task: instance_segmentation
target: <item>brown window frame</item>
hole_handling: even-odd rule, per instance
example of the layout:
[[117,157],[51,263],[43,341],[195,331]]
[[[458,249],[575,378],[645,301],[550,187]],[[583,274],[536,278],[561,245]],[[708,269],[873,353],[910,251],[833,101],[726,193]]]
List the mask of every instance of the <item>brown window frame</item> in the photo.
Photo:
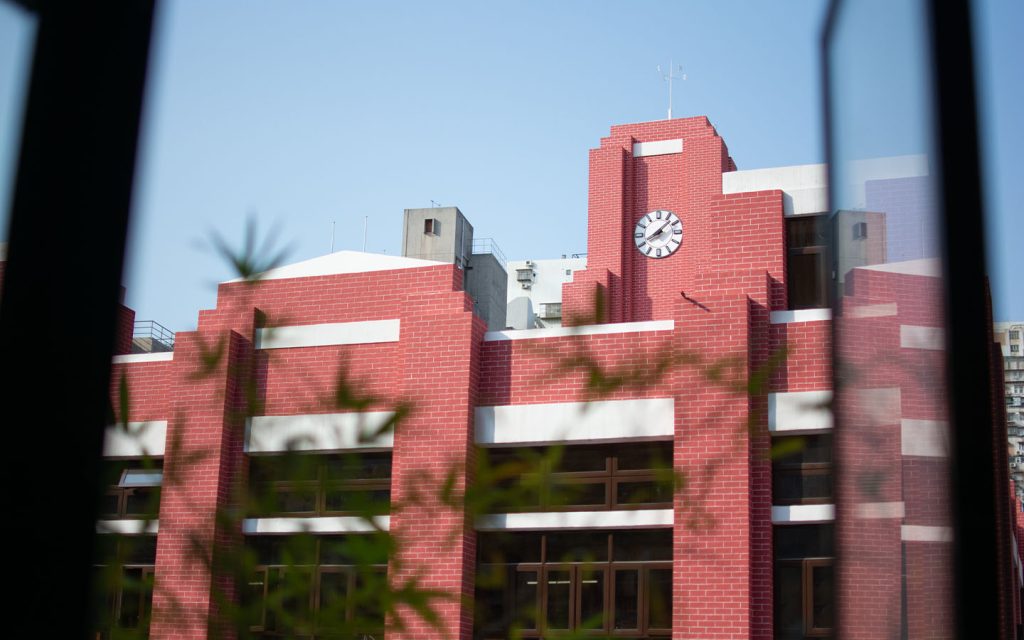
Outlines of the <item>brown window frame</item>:
[[[387,564],[378,563],[362,567],[352,564],[320,563],[322,539],[317,538],[315,544],[317,562],[300,564],[260,563],[253,567],[251,575],[263,573],[263,592],[260,610],[260,623],[248,626],[248,630],[259,637],[314,637],[325,632],[319,621],[322,587],[322,575],[330,573],[341,573],[347,576],[345,621],[350,622],[355,618],[356,604],[353,597],[357,584],[360,567],[365,571],[367,567],[373,572],[387,574]],[[280,578],[290,571],[308,572],[311,581],[307,605],[310,625],[292,629],[268,629],[266,600],[271,596],[271,575],[275,574]],[[369,634],[382,634],[384,622],[382,618],[380,628],[368,630]],[[241,593],[248,593],[246,589]]]
[[[277,509],[264,511],[258,509],[249,515],[256,517],[270,517],[281,516],[310,517],[360,515],[359,510],[347,509],[327,509],[328,494],[334,491],[388,491],[388,507],[373,515],[386,515],[390,510],[391,477],[383,478],[356,478],[340,480],[329,478],[328,467],[339,456],[335,454],[300,454],[309,458],[311,464],[316,465],[315,478],[308,480],[288,480],[254,481],[250,473],[249,488],[250,494],[255,496],[278,495],[290,491],[305,490],[314,496],[314,506],[312,510],[301,511]],[[294,454],[290,453],[283,455],[270,455],[252,456],[263,460],[276,458],[283,459]],[[360,453],[385,453],[391,456],[392,451],[373,449]],[[360,455],[350,453],[345,455]]]
[[[115,566],[119,576],[118,581],[113,590],[106,595],[105,613],[110,618],[97,620],[92,631],[96,640],[106,640],[112,636],[112,629],[134,629],[145,633],[149,626],[152,604],[155,569],[155,554],[152,561],[132,562],[116,562],[127,553],[126,547],[142,536],[122,536],[118,534],[102,534],[116,536],[114,558],[95,558],[93,566],[94,571],[106,571]],[[130,627],[122,625],[122,617],[126,594],[138,598],[138,624]],[[142,587],[136,592],[127,592],[124,582],[126,571],[140,570],[140,580]],[[97,584],[94,588],[101,589],[107,586]]]
[[[825,308],[829,306],[828,288],[829,284],[829,267],[827,257],[826,244],[827,240],[817,244],[794,246],[791,228],[795,222],[814,218],[816,225],[828,224],[828,214],[811,214],[809,215],[792,216],[786,218],[786,232],[787,258],[786,275],[787,297],[788,301],[787,308],[791,310],[800,309]],[[791,268],[789,257],[802,255],[816,255],[820,256],[819,284],[815,293],[815,304],[795,306],[793,300],[794,273]]]
[[829,566],[834,567],[834,557],[813,557],[800,559],[781,559],[776,561],[776,567],[783,566],[795,566],[800,567],[801,573],[803,637],[808,638],[831,638],[834,634],[834,628],[815,627],[813,618],[814,604],[813,581],[813,571],[815,567]]
[[[507,606],[510,602],[509,584],[518,573],[535,573],[538,581],[534,602],[536,625],[533,629],[519,629],[519,637],[526,639],[540,639],[565,634],[593,635],[599,637],[633,638],[643,640],[671,637],[672,628],[655,628],[650,626],[650,571],[661,570],[673,571],[672,560],[616,560],[613,555],[615,546],[613,537],[619,533],[608,533],[607,538],[607,560],[589,561],[548,560],[547,535],[541,535],[541,553],[539,562],[497,563],[489,562],[481,563],[480,568],[504,567],[506,577],[504,598]],[[633,629],[614,629],[616,598],[616,572],[637,571],[637,626]],[[553,571],[569,572],[569,628],[550,628],[548,624],[549,584],[548,575]],[[583,600],[580,596],[582,580],[588,571],[603,575],[602,627],[584,629]],[[507,640],[493,635],[479,634],[474,630],[473,637],[482,640]]]
[[[117,505],[116,510],[112,512],[100,512],[98,517],[105,520],[142,519],[156,519],[159,514],[162,485],[134,486],[122,486],[125,476],[130,473],[138,471],[153,472],[162,471],[162,460],[151,458],[133,459],[107,459],[103,462],[110,464],[115,464],[120,462],[124,464],[119,475],[117,484],[108,485],[104,495],[116,497]],[[147,499],[147,505],[150,501],[155,502],[153,511],[137,512],[128,510],[129,498],[142,491],[155,493]]]
[[[524,473],[521,478],[538,483],[540,489],[537,504],[517,505],[499,511],[505,513],[558,512],[585,510],[630,510],[660,508],[672,508],[674,499],[666,501],[618,502],[618,490],[620,484],[638,482],[656,483],[665,481],[664,471],[653,467],[645,469],[619,469],[619,458],[610,450],[604,457],[604,468],[600,470],[578,471],[559,471],[548,460],[542,460],[540,467],[536,472]],[[571,496],[566,496],[566,502],[559,500],[557,486],[604,485],[604,503],[573,502]],[[593,448],[575,445],[579,448]],[[544,478],[548,482],[541,483]]]
[[[832,504],[835,500],[834,473],[834,462],[788,462],[785,457],[773,461],[772,468],[772,504],[782,506],[806,504]],[[832,491],[828,496],[816,497],[787,497],[777,495],[775,478],[784,475],[811,476],[818,475],[831,476],[833,480]],[[804,435],[784,436],[775,436],[774,441],[778,442],[787,438],[831,438],[831,434],[808,434]],[[831,441],[828,446],[832,446]]]

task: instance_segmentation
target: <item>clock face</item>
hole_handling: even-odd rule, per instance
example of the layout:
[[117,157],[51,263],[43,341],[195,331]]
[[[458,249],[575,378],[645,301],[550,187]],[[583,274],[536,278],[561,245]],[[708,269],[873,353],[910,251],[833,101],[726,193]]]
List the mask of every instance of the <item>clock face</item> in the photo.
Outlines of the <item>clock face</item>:
[[673,254],[681,245],[683,237],[682,221],[671,211],[663,210],[655,210],[640,218],[635,227],[634,238],[637,249],[643,254],[651,258],[665,258]]

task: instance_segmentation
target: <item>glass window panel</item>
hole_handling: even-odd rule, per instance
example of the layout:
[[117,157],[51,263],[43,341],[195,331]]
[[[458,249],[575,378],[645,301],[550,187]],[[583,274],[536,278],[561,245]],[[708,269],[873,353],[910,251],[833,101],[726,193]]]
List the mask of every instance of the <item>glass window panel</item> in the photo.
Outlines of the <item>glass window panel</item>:
[[607,482],[602,480],[594,482],[554,482],[550,492],[549,506],[605,506],[607,499]]
[[243,610],[249,627],[262,627],[267,583],[267,569],[260,569],[249,576],[242,594]]
[[830,524],[816,524],[814,525],[790,525],[774,527],[773,532],[776,558],[793,558],[800,559],[810,557],[834,557],[834,527]]
[[120,608],[118,618],[118,625],[123,628],[137,628],[142,618],[142,605],[144,589],[143,582],[143,568],[124,568],[122,576]]
[[814,216],[799,216],[787,218],[786,222],[787,230],[787,248],[792,249],[827,245],[827,222],[824,216]]
[[479,534],[477,543],[478,549],[478,556],[481,562],[527,563],[537,563],[541,562],[542,544],[542,533],[487,532]]
[[539,573],[535,571],[516,571],[515,576],[513,600],[514,604],[513,623],[523,629],[530,630],[538,629]]
[[300,487],[298,488],[279,488],[275,490],[276,502],[274,511],[286,513],[312,513],[316,512],[317,487]]
[[648,629],[671,629],[672,623],[672,569],[650,569],[648,573],[647,593],[648,597]]
[[[479,631],[477,635],[486,638],[509,638],[510,617],[514,613],[506,603],[506,595],[509,590],[514,590],[514,585],[507,584],[511,577],[504,565],[478,565],[477,578],[477,586],[475,594],[475,628]],[[534,588],[537,583],[534,579]]]
[[776,564],[775,575],[775,584],[773,596],[774,602],[775,637],[780,640],[793,638],[798,639],[804,638],[803,595],[803,589],[802,566],[798,563]]
[[798,503],[804,500],[823,500],[833,497],[832,475],[831,470],[798,471],[794,470],[779,470],[773,474],[773,500],[775,504],[789,504]]
[[120,557],[124,564],[139,564],[150,565],[155,564],[157,539],[155,535],[142,535],[138,536],[124,536],[120,538]]
[[588,629],[604,629],[606,604],[605,600],[606,588],[606,574],[605,570],[589,569],[581,567],[578,570],[578,593],[577,598],[579,602],[580,617],[579,622],[581,628]]
[[335,488],[326,490],[325,501],[325,511],[332,512],[367,511],[373,513],[387,513],[390,508],[390,489],[377,489],[363,490],[356,488]]
[[805,436],[773,437],[773,443],[779,452],[774,458],[773,465],[799,465],[805,463],[832,463],[832,439],[831,435],[809,435]]
[[160,487],[153,487],[151,488],[137,488],[126,491],[125,510],[125,515],[131,516],[135,515],[140,516],[155,516],[159,514],[160,496]]
[[324,462],[328,479],[385,479],[391,477],[391,454],[386,452],[369,452],[367,453],[351,454],[329,457]]
[[130,469],[125,471],[119,483],[121,487],[153,487],[162,485],[163,472],[155,469]]
[[672,561],[672,542],[670,529],[663,530],[643,531],[632,531],[625,535],[617,534],[613,536],[613,560],[617,562],[628,561]]
[[639,628],[639,570],[614,570],[614,607],[613,630],[634,630]]
[[114,491],[104,494],[101,500],[100,514],[106,516],[115,516],[119,515],[121,491]]
[[813,629],[831,629],[834,624],[834,578],[833,565],[811,565],[811,620]]
[[557,466],[558,471],[572,472],[585,471],[602,471],[606,469],[607,457],[611,451],[604,447],[592,447],[568,446],[563,449],[561,460]]
[[353,610],[353,621],[360,630],[366,633],[378,632],[384,628],[385,613],[381,597],[384,591],[386,583],[386,568],[373,568],[368,572],[357,571],[355,578],[355,590],[353,594],[354,605]]
[[789,306],[792,309],[798,309],[822,307],[826,305],[824,275],[824,253],[805,253],[803,254],[791,254],[787,257],[788,263],[787,269]]
[[663,469],[669,468],[672,463],[672,442],[659,442],[639,445],[617,446],[614,451],[617,461],[617,469],[622,470]]
[[546,562],[604,561],[608,560],[608,534],[604,532],[578,531],[579,532],[556,533],[547,534],[547,547]]
[[566,630],[570,628],[571,614],[571,572],[567,570],[549,570],[545,571],[545,578],[547,591],[546,608],[546,624],[548,629],[559,630]]
[[344,570],[324,570],[320,572],[319,584],[317,625],[321,632],[327,629],[336,629],[342,627],[346,621],[348,608],[348,597],[350,573]]
[[673,498],[673,489],[671,483],[658,481],[618,481],[616,489],[616,503],[621,505],[636,504],[655,504],[659,503],[670,504]]

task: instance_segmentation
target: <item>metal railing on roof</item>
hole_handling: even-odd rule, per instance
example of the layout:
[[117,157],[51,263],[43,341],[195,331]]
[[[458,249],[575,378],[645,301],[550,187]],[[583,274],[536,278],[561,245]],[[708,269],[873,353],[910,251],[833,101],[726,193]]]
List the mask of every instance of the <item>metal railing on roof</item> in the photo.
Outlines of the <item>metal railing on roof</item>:
[[156,353],[173,351],[175,338],[175,333],[171,331],[156,321],[146,320],[134,322],[131,353]]
[[492,238],[473,238],[472,254],[493,254],[503,268],[508,263],[504,253]]

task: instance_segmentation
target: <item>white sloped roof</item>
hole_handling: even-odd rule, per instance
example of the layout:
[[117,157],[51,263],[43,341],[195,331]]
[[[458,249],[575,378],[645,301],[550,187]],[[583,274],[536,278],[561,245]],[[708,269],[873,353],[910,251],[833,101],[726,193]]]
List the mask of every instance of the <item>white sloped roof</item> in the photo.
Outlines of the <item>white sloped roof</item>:
[[[263,273],[260,279],[268,280],[380,271],[425,267],[446,264],[443,262],[398,256],[350,251],[339,251],[311,259],[275,268]],[[240,282],[242,278],[236,278],[226,282]]]

